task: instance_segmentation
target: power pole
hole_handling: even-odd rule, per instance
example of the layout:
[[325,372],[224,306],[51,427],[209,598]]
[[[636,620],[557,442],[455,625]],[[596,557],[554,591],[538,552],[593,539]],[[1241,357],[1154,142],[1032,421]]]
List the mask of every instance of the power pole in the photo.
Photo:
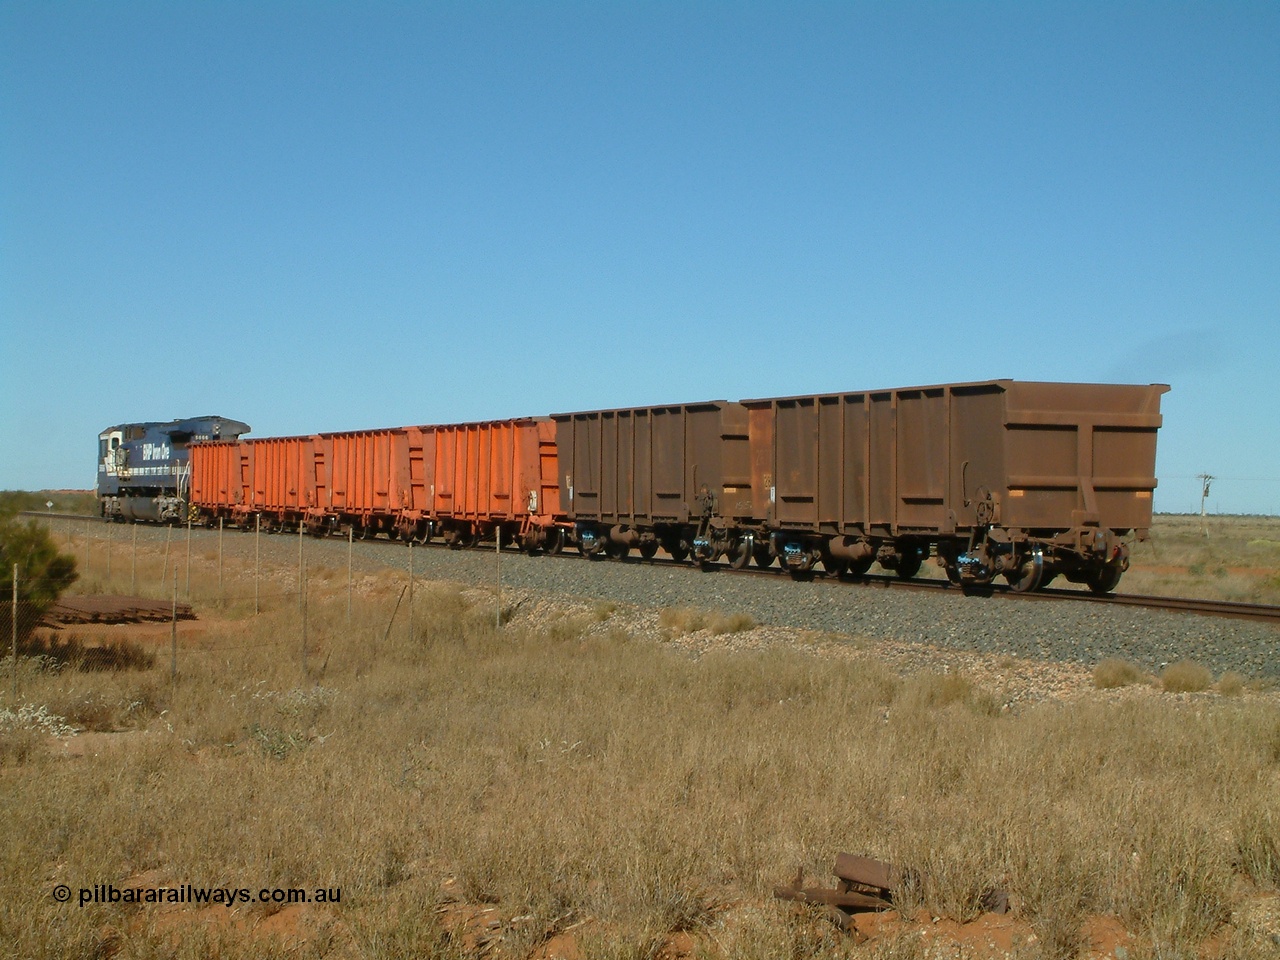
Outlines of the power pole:
[[1204,472],[1196,478],[1202,482],[1202,488],[1200,512],[1201,519],[1202,535],[1207,537],[1208,533],[1206,515],[1206,502],[1210,492],[1211,484],[1215,477]]

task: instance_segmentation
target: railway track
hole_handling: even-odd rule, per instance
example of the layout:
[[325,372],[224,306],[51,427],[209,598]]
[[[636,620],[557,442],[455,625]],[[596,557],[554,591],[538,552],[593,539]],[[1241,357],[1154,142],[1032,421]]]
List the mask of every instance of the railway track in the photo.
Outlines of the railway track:
[[1029,600],[1072,600],[1124,606],[1140,607],[1181,613],[1265,622],[1280,626],[1280,606],[1239,602],[1124,594],[1095,595],[1082,592],[1053,589],[1037,593],[1019,594],[1009,591],[1006,595]]
[[[929,590],[1013,600],[1042,601],[1067,601],[1135,607],[1178,613],[1249,620],[1280,625],[1280,606],[1228,601],[1117,593],[1100,595],[1084,590],[1053,588],[1027,593],[1016,591],[1003,584],[992,584],[984,587],[964,589],[946,580],[912,579],[906,580],[891,576],[869,575],[854,579],[839,579],[826,574],[813,575],[814,581],[849,586],[876,587],[899,590]],[[781,571],[775,568],[732,570],[726,567],[723,572],[735,575],[778,575]]]
[[[1280,626],[1280,606],[1239,602],[1118,593],[1099,595],[1083,590],[1053,588],[1027,593],[1014,591],[1002,583],[978,588],[963,589],[945,580],[903,579],[890,575],[871,575],[845,579],[821,572],[806,574],[802,579],[833,587],[848,588],[938,591],[959,596],[975,595],[997,599],[1036,602],[1072,602],[1134,607],[1183,614],[1254,621]],[[726,564],[715,564],[714,569],[718,575],[779,578],[786,572],[777,567],[761,568],[752,565],[736,571]],[[606,563],[614,562],[637,563],[670,568],[690,569],[690,564],[663,557],[642,561],[634,558],[622,561],[611,560],[587,561]],[[36,519],[52,519],[70,521],[95,521],[100,517],[27,511],[20,515]],[[573,551],[542,558],[583,562],[583,558]],[[378,539],[360,543],[384,548],[401,546],[396,542]],[[430,543],[425,546],[449,550],[444,543]]]

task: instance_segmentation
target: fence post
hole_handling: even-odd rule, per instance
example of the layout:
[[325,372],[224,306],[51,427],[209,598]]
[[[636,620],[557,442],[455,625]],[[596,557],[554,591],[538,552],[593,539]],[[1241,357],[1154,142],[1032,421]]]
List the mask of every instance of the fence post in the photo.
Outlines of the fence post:
[[92,527],[92,521],[86,518],[85,525],[85,576],[87,580],[91,575],[91,567],[90,562],[91,556],[90,552]]
[[177,610],[178,576],[175,568],[172,592],[171,629],[171,683],[176,690],[177,656]]
[[304,579],[305,575],[304,562],[304,543],[303,539],[305,526],[305,521],[299,518],[298,527],[299,532],[298,551],[298,572],[299,588],[298,603],[300,612],[304,612]]
[[307,679],[307,652],[308,630],[308,611],[307,594],[305,584],[305,561],[300,571],[303,585],[302,594],[302,629],[301,662],[303,679]]
[[17,679],[17,643],[19,610],[18,603],[18,563],[13,563],[13,572],[12,601],[11,614],[12,636],[12,693],[16,702],[18,688]]
[[109,581],[112,575],[111,564],[112,559],[113,521],[108,519],[106,551],[106,579]]
[[255,616],[259,615],[260,573],[260,549],[261,515],[256,513],[255,540],[255,565],[254,586]]
[[166,522],[166,538],[164,558],[160,588],[163,589],[167,586],[168,578],[168,569],[170,554],[170,550],[172,535],[172,525]]
[[495,620],[496,628],[500,629],[502,625],[501,618],[501,549],[502,535],[501,526],[496,527],[495,550],[496,592],[496,603]]
[[222,517],[219,517],[218,538],[218,570],[219,602],[225,601],[224,590],[223,565],[223,533],[224,521]]
[[412,642],[414,626],[414,572],[413,541],[411,538],[408,543],[408,584],[407,584],[409,604],[408,611],[408,633],[410,642]]
[[186,561],[185,586],[185,595],[189,600],[191,595],[191,551],[192,529],[192,521],[188,515],[187,526]]
[[354,526],[349,524],[348,531],[348,589],[346,618],[349,625],[351,619],[352,597],[352,564],[353,536]]
[[131,595],[136,595],[136,571],[137,549],[137,534],[138,526],[135,519],[132,528],[132,548],[131,571]]

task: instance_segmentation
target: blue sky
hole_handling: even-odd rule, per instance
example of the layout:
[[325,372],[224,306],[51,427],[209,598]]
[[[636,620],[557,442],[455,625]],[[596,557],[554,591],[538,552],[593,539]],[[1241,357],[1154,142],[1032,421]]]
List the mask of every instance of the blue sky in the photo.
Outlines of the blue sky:
[[91,487],[97,431],[112,423],[214,413],[248,421],[261,436],[708,399],[788,395],[1006,377],[1072,381],[1167,382],[1156,509],[1198,510],[1198,472],[1215,473],[1211,510],[1280,513],[1280,454],[1274,398],[1280,361],[1280,4],[1264,3],[572,3],[0,2],[0,332],[6,345],[0,391],[0,488]]

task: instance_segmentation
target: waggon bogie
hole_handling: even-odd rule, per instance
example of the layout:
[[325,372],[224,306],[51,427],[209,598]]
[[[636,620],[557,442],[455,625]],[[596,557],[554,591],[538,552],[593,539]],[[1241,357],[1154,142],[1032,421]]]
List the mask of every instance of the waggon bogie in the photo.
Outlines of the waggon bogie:
[[876,558],[883,568],[893,571],[899,579],[912,579],[919,573],[924,561],[929,555],[930,548],[927,542],[912,540],[882,546]]
[[769,538],[769,548],[772,556],[777,557],[781,566],[793,574],[804,574],[810,572],[823,558],[824,545],[822,539],[807,536],[790,531],[773,531]]
[[581,555],[588,558],[596,558],[604,554],[605,546],[608,541],[607,532],[600,528],[591,524],[576,524],[573,529],[572,539]]
[[313,512],[306,516],[304,522],[305,532],[318,539],[326,538],[336,531],[336,517]]
[[548,530],[545,538],[542,544],[542,549],[549,555],[557,555],[562,552],[568,538],[568,534],[566,528],[562,526],[557,526]]
[[429,538],[429,522],[418,518],[401,516],[394,522],[394,529],[396,537],[407,545],[425,543]]

